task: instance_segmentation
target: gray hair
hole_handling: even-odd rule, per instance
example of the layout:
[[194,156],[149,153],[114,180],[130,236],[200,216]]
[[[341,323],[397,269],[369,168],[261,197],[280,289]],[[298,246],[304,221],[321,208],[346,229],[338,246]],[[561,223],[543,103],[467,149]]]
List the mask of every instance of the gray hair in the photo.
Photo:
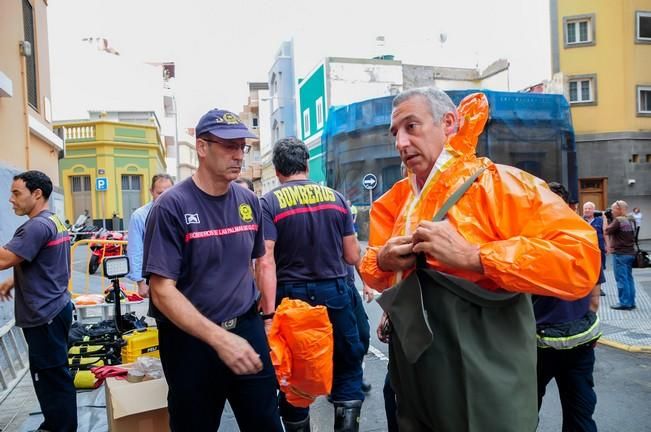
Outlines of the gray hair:
[[628,205],[626,201],[620,200],[618,200],[613,203],[614,206],[618,207],[623,210],[627,210],[628,209]]
[[420,87],[406,90],[397,95],[393,100],[392,105],[393,108],[410,99],[419,96],[424,98],[427,100],[432,116],[435,121],[442,121],[444,116],[448,112],[454,112],[456,117],[457,110],[455,105],[448,95],[443,91],[435,87]]

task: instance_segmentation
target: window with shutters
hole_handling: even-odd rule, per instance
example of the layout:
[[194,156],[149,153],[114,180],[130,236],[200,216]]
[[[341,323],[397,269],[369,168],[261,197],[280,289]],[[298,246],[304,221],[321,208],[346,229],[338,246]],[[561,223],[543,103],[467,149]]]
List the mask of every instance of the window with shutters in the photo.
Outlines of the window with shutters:
[[122,190],[134,190],[141,191],[141,176],[137,175],[122,175]]

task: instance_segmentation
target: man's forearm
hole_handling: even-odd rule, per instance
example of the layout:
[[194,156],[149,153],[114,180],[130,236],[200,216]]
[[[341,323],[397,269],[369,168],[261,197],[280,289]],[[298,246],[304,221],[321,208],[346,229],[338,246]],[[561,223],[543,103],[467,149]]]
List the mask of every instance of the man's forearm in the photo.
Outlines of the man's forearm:
[[129,245],[127,252],[128,259],[130,264],[130,271],[127,277],[132,281],[137,282],[143,280],[142,274],[143,256],[143,246],[142,241],[136,240],[130,240]]
[[6,270],[13,267],[23,261],[23,259],[4,247],[0,247],[0,270]]
[[590,301],[589,306],[590,310],[596,313],[597,313],[599,306],[600,302],[601,290],[601,285],[597,284],[593,289],[590,295]]
[[256,261],[256,278],[261,295],[261,309],[264,314],[269,314],[275,310],[276,294],[276,286],[277,282],[276,275],[275,263],[271,263],[267,258],[263,257]]

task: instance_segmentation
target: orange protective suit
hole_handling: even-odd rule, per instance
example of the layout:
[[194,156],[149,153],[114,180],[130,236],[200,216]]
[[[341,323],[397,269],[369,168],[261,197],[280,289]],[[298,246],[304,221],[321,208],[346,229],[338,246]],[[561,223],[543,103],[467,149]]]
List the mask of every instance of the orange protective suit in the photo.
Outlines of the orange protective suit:
[[281,390],[285,393],[288,402],[295,407],[308,407],[318,396],[330,394],[333,378],[333,353],[334,349],[333,330],[325,306],[311,306],[307,303],[297,299],[284,298],[276,311],[268,337],[271,353],[271,358]]
[[412,234],[421,220],[430,220],[451,194],[482,166],[487,168],[460,200],[447,213],[448,220],[467,241],[480,246],[480,257],[484,270],[482,274],[447,267],[428,256],[428,265],[440,271],[470,280],[489,290],[503,290],[558,297],[567,300],[582,298],[595,286],[599,274],[600,256],[595,230],[548,188],[545,182],[519,169],[493,163],[489,159],[476,157],[474,148],[488,118],[488,102],[483,94],[477,93],[466,97],[459,105],[459,131],[450,137],[444,148],[453,156],[441,172],[430,177],[419,194],[414,174],[410,173],[374,202],[371,208],[369,246],[361,264],[361,274],[367,284],[377,290],[382,291],[396,284],[405,274],[382,271],[377,264],[377,253],[390,237]]

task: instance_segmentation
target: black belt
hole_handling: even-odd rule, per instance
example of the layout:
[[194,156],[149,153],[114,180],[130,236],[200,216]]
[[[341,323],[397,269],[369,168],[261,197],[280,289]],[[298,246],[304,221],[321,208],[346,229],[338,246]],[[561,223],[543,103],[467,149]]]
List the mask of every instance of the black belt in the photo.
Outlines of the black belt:
[[226,330],[232,330],[236,328],[239,323],[252,317],[258,315],[257,310],[257,305],[255,301],[251,308],[241,315],[237,317],[230,319],[224,321],[218,324],[219,325]]

